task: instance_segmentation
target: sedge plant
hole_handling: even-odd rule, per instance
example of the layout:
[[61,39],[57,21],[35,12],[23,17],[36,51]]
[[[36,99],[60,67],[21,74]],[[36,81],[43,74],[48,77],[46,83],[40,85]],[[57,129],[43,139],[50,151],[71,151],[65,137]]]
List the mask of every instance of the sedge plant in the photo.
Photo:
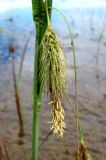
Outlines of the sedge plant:
[[92,159],[89,153],[88,153],[86,145],[84,141],[84,137],[82,127],[79,120],[78,109],[78,84],[77,80],[78,82],[77,77],[77,68],[76,55],[74,42],[72,32],[69,24],[66,18],[62,12],[56,8],[51,8],[54,9],[63,17],[68,28],[71,42],[73,54],[74,63],[74,67],[75,83],[75,96],[76,94],[75,105],[73,102],[71,97],[70,99],[65,89],[64,92],[64,94],[67,99],[69,103],[72,108],[74,115],[76,119],[77,137],[77,147],[76,160],[92,160]]
[[[43,79],[42,81],[38,78],[39,76],[39,71],[40,53],[42,51],[38,50],[38,49],[41,42],[43,38],[45,31],[47,27],[47,16],[46,12],[45,3],[43,0],[32,0],[32,6],[33,18],[35,26],[36,34],[36,44],[35,48],[34,65],[34,77],[33,81],[32,98],[33,114],[33,118],[32,135],[32,160],[38,160],[39,146],[39,115],[41,104],[42,99],[43,85]],[[47,3],[49,7],[52,7],[52,0],[48,0]],[[49,11],[49,16],[51,15],[51,11]]]
[[13,81],[15,96],[15,99],[17,112],[19,123],[19,131],[18,135],[19,137],[23,137],[25,135],[24,132],[24,126],[23,115],[21,109],[22,109],[21,106],[21,98],[18,86],[16,74],[15,68],[14,53],[15,50],[13,46],[11,45],[13,44],[9,44],[8,48],[9,46],[9,51],[12,61],[11,60],[12,65],[12,69]]
[[[61,46],[55,33],[51,25],[50,20],[50,16],[47,8],[52,9],[52,3],[49,3],[49,1],[40,1],[40,3],[37,3],[37,0],[33,0],[32,3],[33,14],[33,18],[36,23],[35,22],[36,30],[36,43],[34,67],[34,73],[33,90],[32,95],[33,115],[32,146],[32,160],[36,160],[38,159],[39,137],[39,115],[42,99],[42,94],[44,87],[46,91],[46,92],[50,99],[49,103],[52,107],[53,118],[52,119],[52,125],[51,129],[55,135],[56,134],[59,137],[63,137],[65,127],[66,127],[64,120],[64,108],[62,107],[61,100],[63,93],[67,98],[69,102],[72,107],[76,120],[77,124],[77,138],[78,144],[76,160],[91,160],[91,158],[87,151],[86,146],[84,142],[83,134],[82,130],[78,116],[78,91],[77,80],[76,59],[74,43],[70,27],[64,15],[60,12],[59,12],[64,18],[67,24],[70,34],[71,41],[73,52],[74,58],[75,78],[75,82],[76,104],[76,109],[71,100],[68,96],[66,92],[65,85],[66,85],[65,64],[65,56]],[[80,135],[80,145],[78,139]],[[42,19],[40,19],[41,14],[42,15]],[[44,20],[46,20],[46,23],[44,23]],[[36,1],[36,6],[35,4]]]
[[[71,99],[70,99],[65,91],[64,92],[64,93],[67,98],[67,99],[71,106],[75,117],[76,118],[76,122],[77,136],[77,149],[76,160],[92,160],[92,159],[89,153],[88,153],[86,145],[84,141],[84,137],[82,128],[79,120],[78,107],[78,87],[77,72],[77,68],[76,55],[74,42],[72,32],[69,24],[66,18],[62,12],[55,8],[54,8],[64,19],[68,28],[71,42],[73,54],[74,63],[74,67],[75,83],[75,92],[76,98],[75,100],[76,104],[73,103]],[[76,111],[75,109],[76,107]]]
[[[66,82],[65,73],[65,56],[63,51],[62,50],[56,35],[54,32],[48,18],[48,26],[44,35],[43,41],[41,43],[40,47],[41,51],[40,64],[40,70],[39,77],[41,80],[42,81],[45,76],[45,84],[44,82],[46,92],[50,99],[50,100],[49,104],[51,105],[53,114],[52,125],[53,133],[58,135],[59,137],[63,137],[64,130],[65,126],[64,119],[64,110],[61,104],[61,99],[63,91],[65,88],[65,80]],[[45,74],[42,74],[43,73]]]
[[[25,135],[24,130],[24,125],[23,116],[22,109],[21,98],[19,90],[17,78],[16,72],[15,68],[16,69],[15,61],[14,57],[15,53],[15,49],[16,50],[13,44],[14,39],[13,36],[9,39],[9,36],[8,39],[8,49],[11,59],[12,72],[13,82],[14,94],[16,106],[16,108],[18,119],[19,126],[18,137],[23,137]],[[20,143],[23,143],[21,140],[20,138]],[[11,21],[10,21],[11,23],[13,22]]]

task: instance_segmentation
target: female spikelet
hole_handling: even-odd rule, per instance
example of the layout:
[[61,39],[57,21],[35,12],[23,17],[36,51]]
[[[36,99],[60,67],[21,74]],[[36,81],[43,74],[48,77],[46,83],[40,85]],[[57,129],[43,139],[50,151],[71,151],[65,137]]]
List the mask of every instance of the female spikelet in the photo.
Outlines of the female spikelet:
[[77,156],[76,160],[92,160],[91,156],[90,155],[87,150],[87,148],[85,144],[86,143],[81,143],[80,146],[78,153],[77,151]]
[[61,103],[61,99],[63,91],[65,88],[65,80],[66,82],[65,73],[65,58],[64,54],[62,50],[55,34],[51,26],[48,26],[48,27],[44,35],[44,37],[42,41],[40,49],[41,49],[40,62],[39,76],[41,80],[45,79],[45,89],[47,93],[47,94],[50,98],[50,103],[52,107],[53,116],[52,121],[52,127],[54,134],[56,134],[60,137],[62,137],[64,132],[65,125],[64,120],[64,110]]

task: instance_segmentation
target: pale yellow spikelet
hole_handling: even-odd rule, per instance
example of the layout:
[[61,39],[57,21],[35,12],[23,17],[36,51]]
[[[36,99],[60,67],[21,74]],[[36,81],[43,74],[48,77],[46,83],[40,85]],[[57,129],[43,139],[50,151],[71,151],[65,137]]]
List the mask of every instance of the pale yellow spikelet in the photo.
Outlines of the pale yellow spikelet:
[[64,130],[65,126],[64,119],[64,110],[61,104],[61,101],[59,99],[55,100],[52,104],[52,110],[53,114],[52,123],[52,128],[50,129],[53,129],[53,133],[58,135],[58,137],[63,137]]

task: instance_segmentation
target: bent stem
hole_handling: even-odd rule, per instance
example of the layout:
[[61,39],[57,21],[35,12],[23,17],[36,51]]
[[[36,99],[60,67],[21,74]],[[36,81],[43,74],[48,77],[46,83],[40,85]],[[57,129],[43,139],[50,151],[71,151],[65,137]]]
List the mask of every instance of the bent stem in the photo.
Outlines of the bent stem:
[[8,152],[7,147],[5,144],[4,140],[1,136],[0,139],[0,160],[2,160],[2,158],[5,160],[10,160]]
[[[70,34],[71,43],[73,52],[74,60],[74,65],[75,81],[75,86],[76,102],[76,110],[74,109],[74,105],[72,101],[71,103],[71,101],[67,95],[66,96],[69,102],[72,107],[74,114],[76,118],[77,128],[77,155],[76,153],[77,157],[76,156],[77,160],[83,159],[86,160],[84,159],[88,160],[92,160],[92,159],[90,155],[87,151],[86,146],[84,142],[84,138],[82,129],[80,123],[79,119],[78,106],[78,90],[77,75],[77,71],[76,60],[76,56],[74,44],[73,38],[72,34],[71,29],[67,20],[65,16],[59,11],[59,12],[63,17],[66,23],[69,30]],[[80,145],[79,142],[79,135],[80,137]],[[83,151],[82,149],[83,147]]]
[[74,60],[74,67],[75,81],[75,88],[76,102],[76,117],[77,131],[77,148],[79,151],[79,137],[78,139],[79,131],[79,120],[78,105],[78,90],[77,75],[77,67],[76,63],[77,65],[76,60],[76,56],[74,43],[73,38],[72,32],[69,24],[66,18],[62,12],[56,8],[53,7],[52,9],[55,9],[64,19],[68,28],[70,36],[72,48]]
[[[72,102],[72,98],[71,100],[66,92],[64,92],[64,94],[66,97],[73,111],[75,119],[76,117],[77,119],[77,113],[75,109],[75,105],[73,101]],[[80,142],[84,142],[83,132],[82,129],[79,119],[78,120],[77,124],[78,122],[77,126],[78,124],[78,129],[80,137]]]
[[24,62],[27,49],[30,38],[31,38],[32,33],[32,31],[26,40],[23,50],[20,62],[19,66],[18,79],[18,84],[19,90],[21,88],[22,74],[23,68],[23,64]]
[[14,85],[15,97],[16,104],[18,117],[19,119],[19,132],[18,136],[21,137],[25,136],[24,135],[24,126],[23,117],[21,111],[21,105],[20,98],[19,89],[17,83],[15,71],[15,65],[14,60],[13,53],[11,53],[12,63],[12,67],[13,81]]

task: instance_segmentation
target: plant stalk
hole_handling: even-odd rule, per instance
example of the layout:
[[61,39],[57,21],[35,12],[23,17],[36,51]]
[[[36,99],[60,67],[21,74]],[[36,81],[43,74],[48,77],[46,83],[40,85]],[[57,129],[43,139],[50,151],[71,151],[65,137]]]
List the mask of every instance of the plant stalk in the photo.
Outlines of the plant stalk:
[[23,118],[21,110],[21,104],[19,90],[17,83],[15,70],[15,66],[13,54],[11,52],[12,62],[12,67],[13,81],[14,85],[15,97],[16,104],[18,117],[19,119],[19,131],[18,135],[19,137],[23,137],[25,133],[24,132],[24,125]]
[[39,132],[39,112],[33,111],[33,134],[34,132],[32,139],[33,137],[32,149],[33,147],[32,154],[32,159],[36,160],[37,158],[38,160],[39,147],[38,148],[39,144],[39,136],[38,138]]
[[79,139],[78,135],[80,130],[79,125],[79,120],[78,105],[78,90],[77,75],[77,67],[76,56],[74,43],[73,38],[72,32],[68,22],[66,18],[62,12],[56,8],[51,8],[54,9],[64,18],[64,19],[68,28],[70,36],[72,48],[74,60],[74,68],[75,82],[75,88],[76,102],[76,121],[77,127],[76,125],[77,135],[77,148],[79,151]]
[[[40,52],[39,50],[37,51],[38,48],[41,43],[42,39],[48,24],[47,22],[46,5],[44,1],[42,0],[32,0],[32,8],[33,18],[35,26],[36,34],[36,43],[34,59],[34,76],[33,80],[32,97],[33,114],[33,118],[32,135],[32,160],[38,160],[39,152],[39,116],[41,104],[42,98],[43,87],[41,82],[40,81],[38,76],[39,74],[39,68]],[[52,0],[47,0],[47,6],[52,7]],[[51,15],[51,11],[49,11],[49,16]]]

